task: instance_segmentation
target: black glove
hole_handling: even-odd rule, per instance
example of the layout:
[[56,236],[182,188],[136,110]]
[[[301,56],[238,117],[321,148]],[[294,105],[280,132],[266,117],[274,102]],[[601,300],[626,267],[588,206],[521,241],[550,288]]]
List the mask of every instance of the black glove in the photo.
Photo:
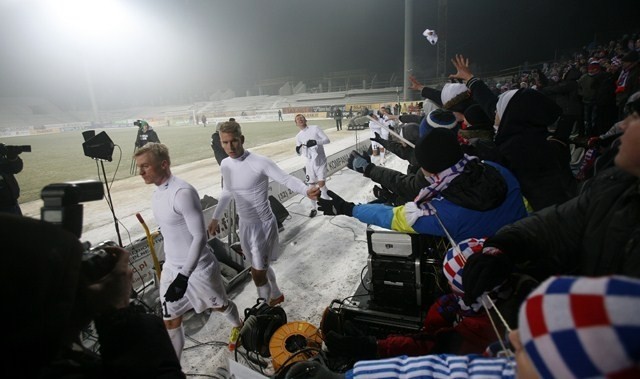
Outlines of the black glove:
[[347,202],[339,196],[330,190],[328,190],[328,194],[331,198],[331,200],[327,200],[320,197],[318,199],[318,209],[324,212],[324,215],[341,215],[352,216],[352,211],[355,204],[350,202]]
[[388,189],[375,185],[373,188],[373,192],[374,196],[380,200],[385,202],[389,201],[393,197],[393,193],[391,193]]
[[295,149],[297,154],[300,155],[300,150],[302,146],[301,144],[300,146],[296,146],[296,147]]
[[484,293],[491,290],[498,285],[505,281],[509,275],[513,272],[513,264],[508,256],[504,253],[492,254],[481,253],[479,254],[472,254],[465,263],[462,275],[462,280],[465,293],[463,301],[469,306],[477,301],[478,298]]
[[357,359],[375,359],[377,356],[377,339],[373,336],[343,336],[333,331],[328,333],[324,342],[331,353],[336,355],[349,357]]
[[172,302],[177,301],[183,297],[186,291],[188,284],[188,277],[181,274],[178,274],[167,290],[164,296],[167,302]]
[[312,147],[317,145],[317,141],[312,139],[313,140],[308,140],[306,144],[307,147]]
[[374,141],[378,143],[383,144],[383,140],[381,136],[376,132],[374,132],[375,137],[369,139],[372,141]]
[[364,173],[365,169],[371,162],[371,157],[365,151],[363,154],[359,154],[357,151],[353,150],[350,154],[347,165],[348,168],[355,171],[360,173]]

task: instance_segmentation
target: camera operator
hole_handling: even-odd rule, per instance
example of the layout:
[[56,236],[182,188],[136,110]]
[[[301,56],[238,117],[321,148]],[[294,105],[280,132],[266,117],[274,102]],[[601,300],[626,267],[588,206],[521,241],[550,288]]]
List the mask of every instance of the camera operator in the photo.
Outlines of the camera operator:
[[138,120],[134,122],[134,126],[138,126],[138,131],[135,144],[135,148],[139,148],[143,146],[147,143],[152,142],[160,143],[158,135],[148,123],[147,121],[142,120]]
[[10,146],[0,143],[0,212],[13,213],[13,214],[22,215],[22,213],[18,203],[18,199],[20,195],[20,188],[14,174],[20,173],[23,168],[23,162],[19,155],[22,151],[30,151],[30,147],[24,146]]
[[[10,348],[2,356],[1,369],[4,373],[3,377],[76,378],[146,377],[179,378],[185,377],[161,319],[154,315],[145,313],[131,306],[129,300],[132,282],[132,272],[129,266],[129,253],[120,247],[104,247],[105,255],[110,256],[109,265],[101,265],[101,279],[90,281],[86,261],[91,255],[73,234],[51,223],[16,215],[0,214],[0,228],[3,232],[3,246],[6,252],[0,277],[2,288],[11,290],[3,291],[2,302],[11,308],[2,313],[2,323],[5,327],[3,342]],[[96,352],[83,345],[80,336],[93,319],[100,349]]]

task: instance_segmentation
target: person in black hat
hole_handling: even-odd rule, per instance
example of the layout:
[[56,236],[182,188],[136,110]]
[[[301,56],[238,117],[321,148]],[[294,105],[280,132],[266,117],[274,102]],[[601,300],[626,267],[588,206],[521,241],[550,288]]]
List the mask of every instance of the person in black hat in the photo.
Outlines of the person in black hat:
[[328,193],[332,200],[319,199],[319,209],[326,215],[345,215],[356,218],[362,222],[403,232],[426,234],[438,236],[447,236],[443,226],[455,241],[476,236],[491,236],[502,226],[524,217],[526,213],[518,183],[511,173],[500,165],[490,162],[482,162],[476,157],[465,155],[458,143],[456,135],[449,130],[440,128],[433,130],[417,142],[414,154],[429,185],[422,189],[414,201],[401,206],[394,207],[382,204],[355,204],[346,201],[332,191]]
[[622,67],[616,83],[616,104],[619,110],[618,115],[619,120],[624,119],[624,107],[631,95],[639,90],[640,90],[640,66],[637,64],[640,59],[640,55],[637,51],[633,50],[625,54],[621,59],[622,63]]

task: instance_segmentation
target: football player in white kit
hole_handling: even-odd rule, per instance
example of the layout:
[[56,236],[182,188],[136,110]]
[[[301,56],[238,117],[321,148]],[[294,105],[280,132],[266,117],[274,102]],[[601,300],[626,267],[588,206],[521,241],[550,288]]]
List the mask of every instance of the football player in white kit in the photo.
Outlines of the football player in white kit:
[[[369,126],[371,133],[371,138],[376,138],[376,132],[382,139],[389,140],[389,131],[380,125],[386,125],[384,120],[378,117],[378,115],[373,111],[370,116],[377,122],[370,120],[369,122]],[[372,139],[371,144],[372,152],[372,156],[371,161],[375,164],[384,165],[385,161],[385,148],[380,144]]]
[[184,314],[191,309],[198,313],[211,309],[221,312],[233,326],[229,346],[230,351],[234,349],[242,323],[235,303],[228,298],[221,275],[221,268],[215,256],[208,246],[205,222],[200,203],[200,198],[195,188],[188,183],[172,174],[170,168],[171,163],[168,149],[163,143],[148,143],[135,152],[135,159],[139,172],[146,184],[155,184],[156,188],[152,196],[152,210],[164,238],[165,261],[162,268],[160,283],[161,302],[164,322],[177,355],[180,359],[185,339],[182,319]]
[[317,187],[309,187],[299,179],[286,173],[269,158],[245,150],[243,146],[245,140],[238,122],[224,122],[220,129],[220,136],[222,145],[229,157],[222,160],[220,167],[223,179],[223,189],[207,230],[212,235],[217,235],[219,221],[231,200],[235,200],[236,210],[239,217],[239,230],[240,244],[244,253],[251,265],[251,274],[259,296],[274,306],[284,301],[284,297],[277,284],[275,273],[270,263],[278,258],[279,250],[279,239],[277,221],[272,211],[268,198],[269,178],[298,193],[316,199],[320,192]]
[[[296,154],[306,157],[306,180],[309,185],[317,185],[320,189],[322,198],[329,199],[326,186],[327,162],[326,156],[323,145],[329,144],[330,140],[321,128],[315,125],[308,125],[305,116],[298,113],[295,117],[295,122],[300,130],[296,136]],[[314,217],[317,213],[317,201],[311,199],[312,208],[308,217]]]

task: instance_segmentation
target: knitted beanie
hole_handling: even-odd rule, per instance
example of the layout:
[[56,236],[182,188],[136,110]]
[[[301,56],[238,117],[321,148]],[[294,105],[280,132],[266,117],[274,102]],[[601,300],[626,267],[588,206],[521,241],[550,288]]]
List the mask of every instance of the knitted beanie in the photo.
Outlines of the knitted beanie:
[[470,238],[460,242],[456,248],[450,248],[447,252],[443,264],[443,272],[449,283],[452,290],[459,295],[464,295],[464,289],[462,281],[462,277],[463,269],[467,259],[473,254],[482,252],[483,246],[485,239],[480,239]]
[[467,129],[480,130],[493,130],[494,119],[492,121],[479,104],[473,104],[464,111],[464,116],[468,124]]
[[437,109],[430,112],[427,116],[427,122],[431,127],[436,128],[440,128],[453,129],[457,124],[455,116],[452,112],[442,109]]
[[443,87],[441,93],[441,101],[443,105],[447,104],[447,103],[460,94],[468,92],[466,85],[461,83],[446,83]]
[[436,174],[454,165],[463,158],[464,154],[458,142],[456,134],[450,130],[442,128],[435,128],[429,132],[417,142],[414,150],[414,154],[416,159],[422,168],[431,173]]
[[621,276],[595,277],[550,277],[531,293],[519,311],[519,334],[521,343],[541,378],[593,378],[597,377],[618,378],[640,378],[640,280]]

